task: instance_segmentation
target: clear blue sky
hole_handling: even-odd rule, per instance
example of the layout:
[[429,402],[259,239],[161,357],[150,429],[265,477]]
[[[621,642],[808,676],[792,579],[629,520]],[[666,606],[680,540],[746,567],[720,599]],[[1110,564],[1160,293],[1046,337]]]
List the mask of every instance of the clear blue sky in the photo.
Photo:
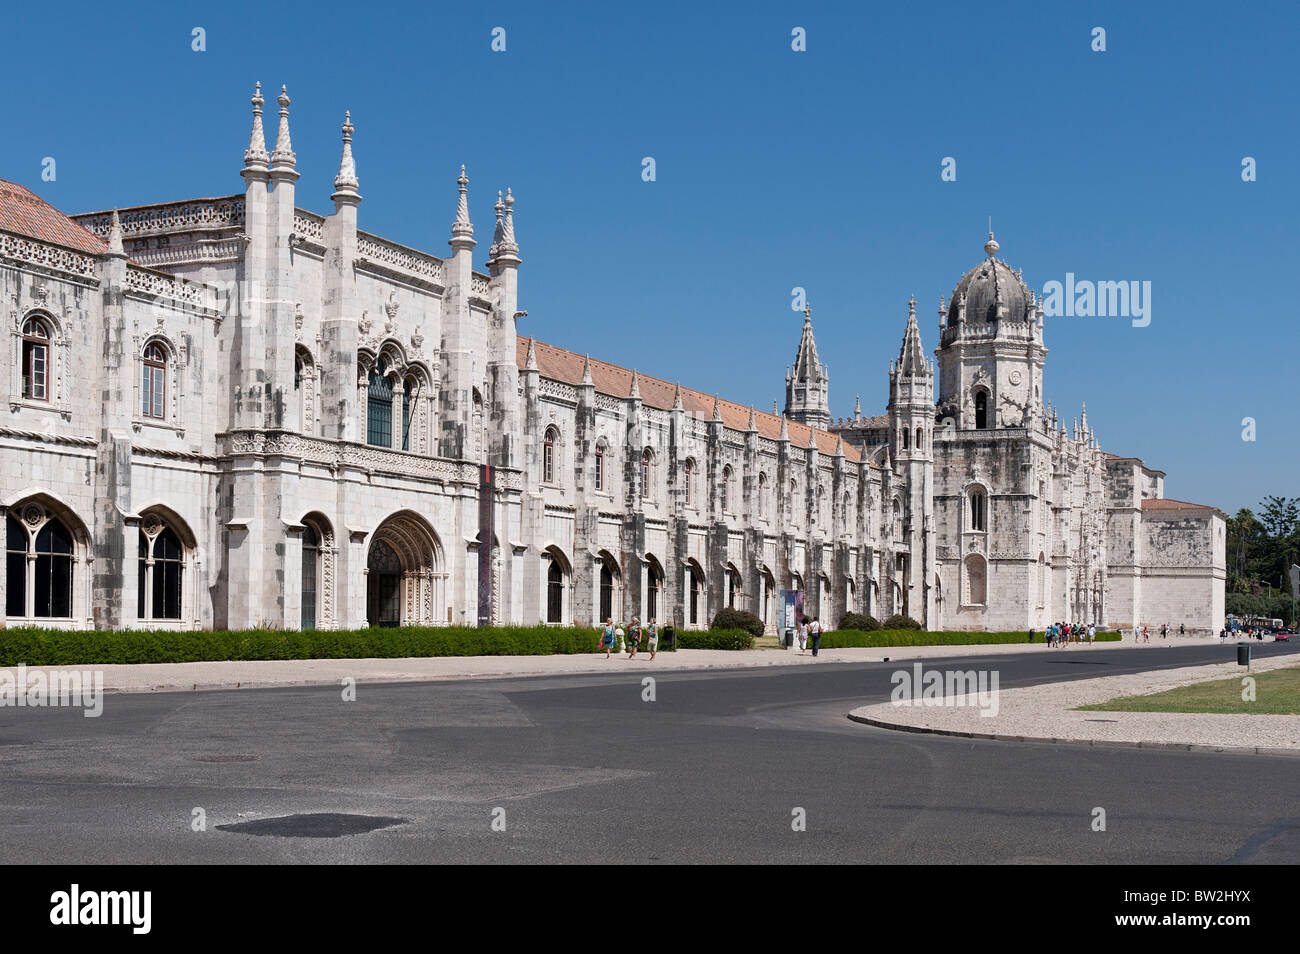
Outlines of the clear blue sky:
[[[800,317],[789,308],[792,286],[807,288],[821,355],[830,366],[832,414],[848,416],[860,392],[865,414],[884,410],[888,363],[899,347],[909,294],[916,294],[927,349],[935,345],[938,301],[981,256],[988,213],[1006,258],[1035,289],[1070,272],[1084,279],[1151,281],[1153,321],[1144,329],[1115,317],[1048,321],[1045,396],[1072,419],[1083,401],[1104,448],[1168,471],[1166,494],[1235,510],[1271,493],[1300,494],[1296,300],[1300,158],[1295,60],[1300,41],[1300,7],[1284,3],[749,3],[729,5],[657,2],[619,11],[606,4],[519,3],[105,5],[76,2],[18,6],[7,15],[6,70],[12,89],[0,142],[0,176],[24,183],[67,212],[238,192],[253,81],[266,87],[272,137],[275,92],[289,84],[300,206],[328,213],[344,108],[353,110],[363,229],[445,255],[460,162],[468,166],[479,266],[486,257],[496,188],[513,187],[521,255],[522,333],[769,410],[798,342]],[[57,182],[40,182],[42,157],[57,158]],[[1242,157],[1257,159],[1258,182],[1241,181]],[[791,28],[807,29],[807,52],[791,51]],[[943,157],[957,159],[957,182],[940,181]],[[641,181],[642,157],[656,158],[657,182]],[[1106,53],[1089,49],[1094,26],[1106,28]],[[190,50],[194,26],[206,29],[207,52]],[[1257,420],[1257,442],[1242,442],[1243,417]],[[505,53],[490,50],[495,26],[507,29]]]

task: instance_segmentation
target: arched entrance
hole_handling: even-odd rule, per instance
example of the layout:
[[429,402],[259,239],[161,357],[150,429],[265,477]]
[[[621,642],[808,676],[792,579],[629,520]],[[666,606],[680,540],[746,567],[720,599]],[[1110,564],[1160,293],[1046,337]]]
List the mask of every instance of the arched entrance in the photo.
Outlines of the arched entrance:
[[436,534],[424,519],[408,511],[391,516],[374,532],[367,559],[367,621],[370,626],[437,625],[445,623],[446,577],[441,546]]

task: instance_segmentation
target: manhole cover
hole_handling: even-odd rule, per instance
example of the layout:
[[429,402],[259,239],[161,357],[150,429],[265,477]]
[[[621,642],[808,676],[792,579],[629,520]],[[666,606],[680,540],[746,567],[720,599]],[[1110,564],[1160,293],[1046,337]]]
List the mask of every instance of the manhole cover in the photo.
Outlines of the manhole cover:
[[307,813],[216,826],[219,830],[252,835],[316,838],[332,838],[360,834],[407,823],[408,819],[393,817],[338,813]]
[[191,757],[194,761],[210,763],[224,763],[249,762],[258,760],[260,756],[241,754],[218,754],[214,755],[202,755]]

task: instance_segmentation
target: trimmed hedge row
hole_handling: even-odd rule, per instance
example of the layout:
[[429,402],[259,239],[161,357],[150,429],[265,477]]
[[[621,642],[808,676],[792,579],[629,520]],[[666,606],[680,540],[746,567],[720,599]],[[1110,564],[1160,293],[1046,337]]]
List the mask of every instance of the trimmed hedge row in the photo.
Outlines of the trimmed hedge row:
[[[38,627],[0,629],[0,666],[33,665],[128,664],[217,661],[579,654],[597,652],[600,633],[596,628],[528,627],[405,627],[356,630],[272,630],[212,631],[132,630],[112,631],[43,629]],[[661,649],[672,649],[661,636]]]
[[[870,632],[850,631],[834,631],[822,634],[820,647],[824,649],[867,647],[905,647],[935,645],[982,645],[1020,643],[1028,643],[1027,631],[1003,632],[978,632],[950,631],[940,632],[909,630],[879,630]],[[1099,642],[1120,641],[1120,633],[1109,632],[1098,632],[1094,638]],[[1039,629],[1035,635],[1035,644],[1043,645],[1043,635]]]
[[678,649],[749,650],[753,648],[755,637],[745,630],[716,629],[704,631],[679,631],[677,635]]

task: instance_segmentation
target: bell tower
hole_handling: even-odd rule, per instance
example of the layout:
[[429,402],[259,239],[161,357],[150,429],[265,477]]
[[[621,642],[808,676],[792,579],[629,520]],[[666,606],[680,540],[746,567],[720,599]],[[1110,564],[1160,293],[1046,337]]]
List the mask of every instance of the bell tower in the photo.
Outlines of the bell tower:
[[786,372],[786,398],[784,416],[809,426],[825,428],[830,422],[828,395],[829,377],[827,367],[819,362],[811,320],[811,308],[805,305],[803,328],[794,363]]

